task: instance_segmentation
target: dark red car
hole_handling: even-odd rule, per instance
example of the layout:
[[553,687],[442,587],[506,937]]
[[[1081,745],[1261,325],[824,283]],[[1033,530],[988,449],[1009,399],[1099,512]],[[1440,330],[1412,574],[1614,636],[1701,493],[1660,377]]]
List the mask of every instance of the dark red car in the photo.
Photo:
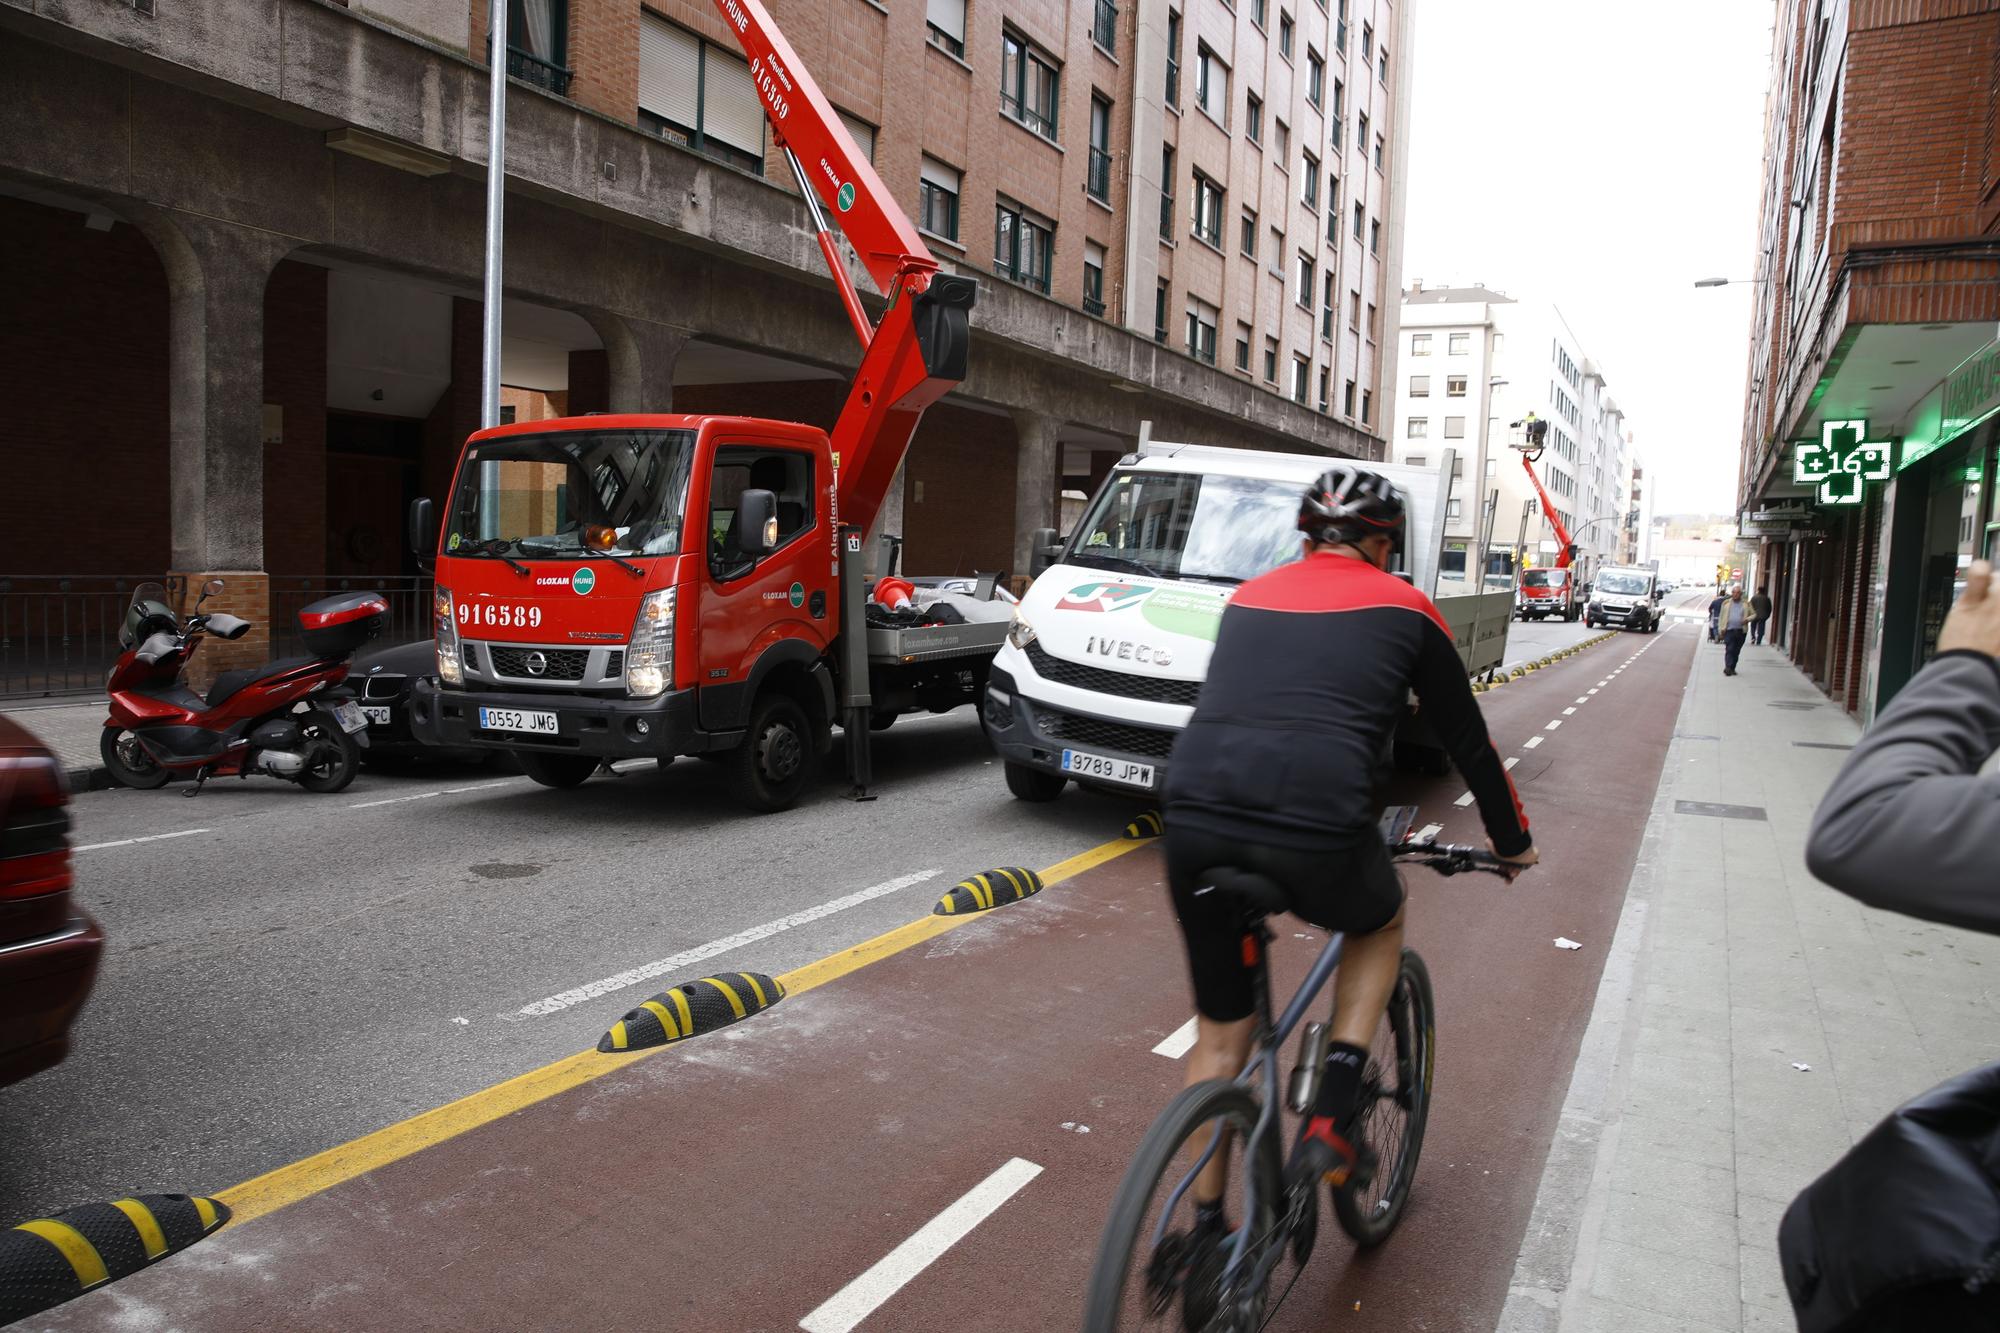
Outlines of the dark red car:
[[68,1030],[92,989],[103,945],[101,929],[73,902],[67,790],[62,765],[36,738],[6,717],[0,715],[0,1086],[16,1081],[58,1063],[68,1051]]

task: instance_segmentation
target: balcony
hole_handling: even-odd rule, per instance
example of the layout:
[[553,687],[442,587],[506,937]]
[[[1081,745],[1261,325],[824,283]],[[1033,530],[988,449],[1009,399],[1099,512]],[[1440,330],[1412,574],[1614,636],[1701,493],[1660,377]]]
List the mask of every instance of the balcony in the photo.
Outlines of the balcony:
[[1111,171],[1111,155],[1105,150],[1094,145],[1089,149],[1088,171],[1086,187],[1089,194],[1102,202],[1109,202]]
[[1096,44],[1108,51],[1115,51],[1118,9],[1113,0],[1096,0],[1092,36]]
[[1163,241],[1172,242],[1174,238],[1173,226],[1175,211],[1175,198],[1172,194],[1163,192],[1160,204],[1160,236]]
[[567,97],[573,71],[509,45],[507,74],[556,95]]
[[1082,307],[1086,314],[1095,317],[1102,318],[1106,311],[1106,303],[1102,298],[1089,295],[1084,295]]

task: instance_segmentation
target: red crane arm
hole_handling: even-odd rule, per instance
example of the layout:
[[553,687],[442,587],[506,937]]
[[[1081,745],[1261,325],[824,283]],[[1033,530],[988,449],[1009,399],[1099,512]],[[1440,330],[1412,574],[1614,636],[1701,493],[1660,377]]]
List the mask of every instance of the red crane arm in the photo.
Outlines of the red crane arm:
[[1569,568],[1574,562],[1576,547],[1557,510],[1536,474],[1530,457],[1523,453],[1523,466],[1539,498],[1544,513],[1554,528],[1559,544],[1559,553],[1555,568]]

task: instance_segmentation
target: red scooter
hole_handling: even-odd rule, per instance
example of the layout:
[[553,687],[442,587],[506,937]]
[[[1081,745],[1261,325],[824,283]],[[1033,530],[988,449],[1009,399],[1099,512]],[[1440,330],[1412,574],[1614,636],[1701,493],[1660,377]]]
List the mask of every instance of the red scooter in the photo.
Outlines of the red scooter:
[[220,673],[204,697],[181,683],[180,675],[204,636],[235,640],[250,630],[250,622],[221,612],[202,614],[201,605],[225,585],[217,578],[207,583],[193,613],[183,623],[173,612],[159,583],[144,583],[136,591],[119,637],[123,651],[107,680],[110,708],[100,747],[104,765],[122,786],[157,789],[176,775],[197,779],[184,795],[195,796],[210,777],[263,773],[293,781],[311,792],[332,793],[346,788],[357,773],[367,721],[344,682],[353,653],[379,633],[389,607],[377,594],[353,594],[324,599],[306,606],[297,618],[308,655]]

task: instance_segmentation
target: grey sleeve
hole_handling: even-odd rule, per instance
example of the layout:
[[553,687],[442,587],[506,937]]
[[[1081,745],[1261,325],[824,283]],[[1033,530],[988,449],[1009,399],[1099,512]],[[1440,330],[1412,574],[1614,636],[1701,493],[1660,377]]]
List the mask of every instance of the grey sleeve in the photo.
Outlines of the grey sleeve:
[[1806,851],[1807,868],[1820,880],[1869,905],[1932,921],[2000,934],[2000,774],[1983,777],[1977,771],[2000,746],[2000,662],[1974,651],[1945,653],[1923,669],[1876,719],[1818,806]]

